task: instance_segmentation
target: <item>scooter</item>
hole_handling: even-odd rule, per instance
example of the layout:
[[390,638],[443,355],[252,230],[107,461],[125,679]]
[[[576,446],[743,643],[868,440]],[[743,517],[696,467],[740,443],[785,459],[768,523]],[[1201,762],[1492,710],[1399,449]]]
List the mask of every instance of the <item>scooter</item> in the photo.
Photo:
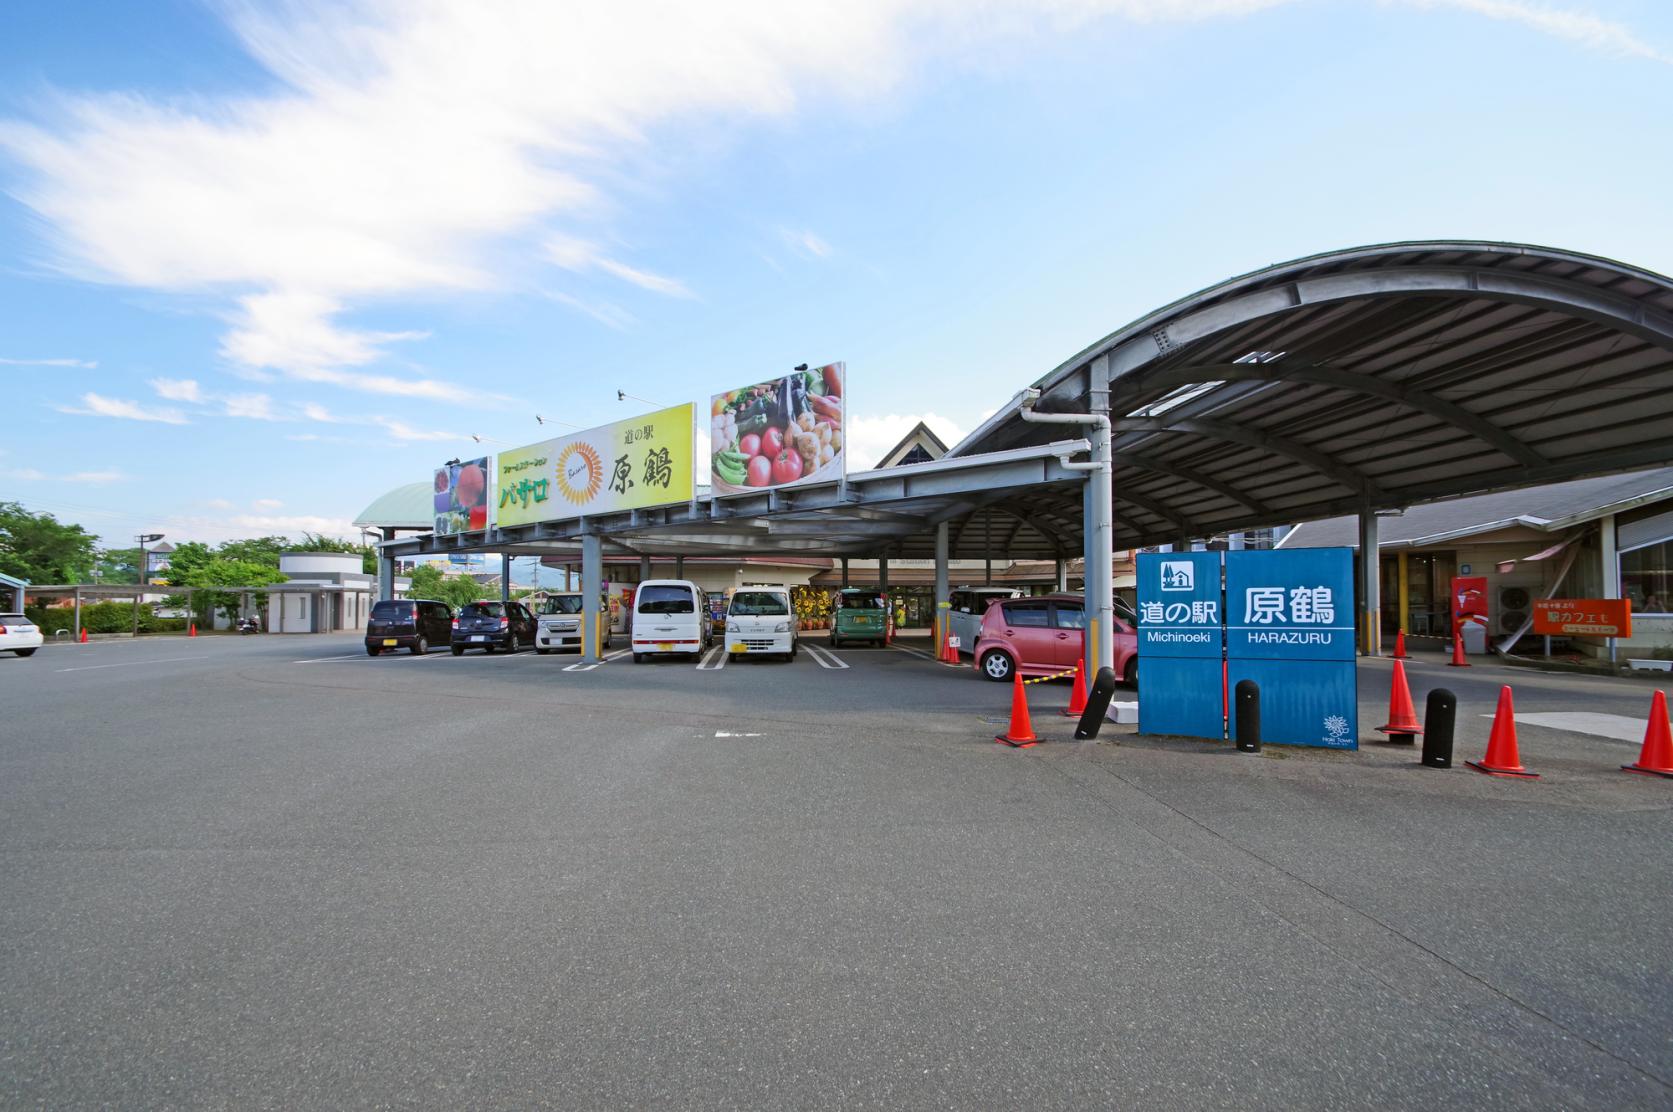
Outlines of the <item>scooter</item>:
[[239,619],[237,626],[238,631],[243,634],[261,633],[260,626],[257,618],[252,616]]

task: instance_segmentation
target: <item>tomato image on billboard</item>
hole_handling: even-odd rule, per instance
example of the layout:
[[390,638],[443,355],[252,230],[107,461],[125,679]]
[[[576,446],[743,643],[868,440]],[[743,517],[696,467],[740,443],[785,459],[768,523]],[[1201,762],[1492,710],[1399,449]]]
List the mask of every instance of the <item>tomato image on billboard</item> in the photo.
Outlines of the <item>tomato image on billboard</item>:
[[711,486],[717,494],[745,493],[810,480],[835,480],[844,473],[845,366],[840,362],[809,370],[797,370],[782,378],[715,395],[711,398]]
[[433,495],[435,519],[434,532],[439,535],[485,530],[488,524],[489,459],[484,457],[475,460],[449,463],[436,471],[434,476]]

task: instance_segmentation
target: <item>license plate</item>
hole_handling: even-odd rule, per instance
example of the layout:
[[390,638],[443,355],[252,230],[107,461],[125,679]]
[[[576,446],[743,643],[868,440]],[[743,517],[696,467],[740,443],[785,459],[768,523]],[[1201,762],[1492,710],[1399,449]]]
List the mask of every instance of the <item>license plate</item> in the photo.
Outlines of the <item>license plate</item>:
[[674,646],[672,642],[658,642],[658,651],[665,652],[671,652]]
[[483,642],[487,640],[486,635],[475,635],[471,637],[471,642]]
[[729,651],[733,653],[743,653],[747,651],[747,645],[743,643],[735,643],[729,646]]
[[389,638],[383,640],[382,644],[386,647],[395,647],[397,644],[397,639]]

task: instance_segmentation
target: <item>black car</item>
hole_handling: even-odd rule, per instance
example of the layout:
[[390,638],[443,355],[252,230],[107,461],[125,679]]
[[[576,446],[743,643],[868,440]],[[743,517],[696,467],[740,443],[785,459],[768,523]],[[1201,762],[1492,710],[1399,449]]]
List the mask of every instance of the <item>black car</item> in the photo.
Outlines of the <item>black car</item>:
[[462,655],[468,648],[480,648],[491,654],[501,647],[512,653],[535,644],[537,633],[536,620],[527,607],[517,602],[484,601],[464,605],[452,623],[451,650],[454,656]]
[[405,648],[416,654],[426,653],[431,646],[448,643],[452,635],[453,612],[446,603],[430,600],[383,600],[375,603],[370,614],[366,630],[365,645],[368,655],[375,656],[386,650]]

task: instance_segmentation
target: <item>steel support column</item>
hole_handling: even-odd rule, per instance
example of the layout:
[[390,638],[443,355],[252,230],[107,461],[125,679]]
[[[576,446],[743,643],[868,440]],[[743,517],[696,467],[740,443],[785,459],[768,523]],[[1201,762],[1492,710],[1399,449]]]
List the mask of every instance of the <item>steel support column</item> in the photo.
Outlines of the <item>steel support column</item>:
[[[384,551],[380,545],[377,557],[378,578],[377,583],[377,597],[379,601],[393,600],[394,559]],[[385,527],[382,531],[384,541],[394,540],[395,529]]]
[[941,522],[936,526],[935,543],[935,646],[938,652],[944,651],[945,640],[949,633],[950,596],[949,573],[949,554],[950,528],[948,522]]
[[[1602,594],[1604,598],[1617,599],[1621,597],[1616,522],[1616,515],[1610,514],[1600,518],[1598,524],[1600,545]],[[1617,638],[1609,637],[1606,641],[1608,659],[1613,666],[1617,660]]]
[[[1095,675],[1100,667],[1114,667],[1113,544],[1114,537],[1112,432],[1109,423],[1089,428],[1090,462],[1100,466],[1087,474],[1091,513],[1083,524],[1089,539],[1086,605],[1088,621],[1087,645],[1089,658],[1086,662],[1088,673]],[[1110,411],[1108,381],[1104,375],[1094,375],[1088,399],[1090,413],[1108,415]]]
[[675,567],[674,578],[679,579],[685,579],[684,570],[685,558],[682,554],[675,557]]
[[841,587],[846,589],[850,586],[849,569],[849,558],[845,556],[841,558]]
[[1359,593],[1362,653],[1369,656],[1381,656],[1380,603],[1380,556],[1378,520],[1374,508],[1368,504],[1361,506],[1359,514],[1359,550],[1361,575]]
[[599,648],[602,638],[599,605],[603,590],[602,538],[596,534],[588,533],[581,538],[582,558],[581,585],[582,596],[583,642],[581,649],[581,661],[587,663],[595,663],[600,659]]
[[889,562],[887,556],[880,556],[878,564],[878,588],[880,594],[887,595],[889,588]]
[[512,555],[502,553],[501,560],[502,566],[500,592],[501,602],[510,602],[511,583]]

